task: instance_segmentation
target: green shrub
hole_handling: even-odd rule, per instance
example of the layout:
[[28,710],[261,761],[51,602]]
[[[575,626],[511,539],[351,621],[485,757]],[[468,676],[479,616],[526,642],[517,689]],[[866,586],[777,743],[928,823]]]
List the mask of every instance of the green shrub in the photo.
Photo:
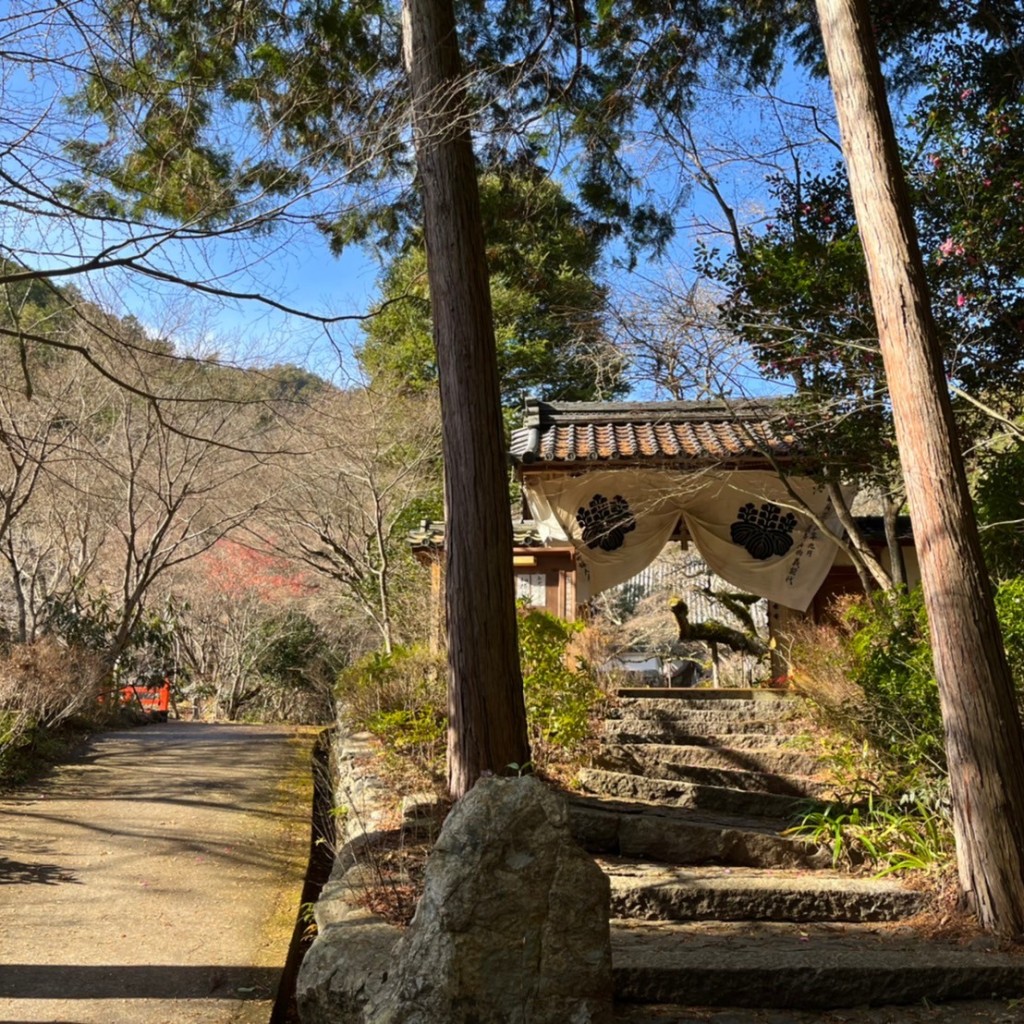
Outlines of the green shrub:
[[269,616],[262,620],[247,641],[254,675],[258,677],[261,684],[253,695],[253,702],[247,710],[259,721],[276,720],[330,721],[334,713],[331,682],[336,673],[339,660],[325,633],[314,620],[302,612],[293,610],[280,614]]
[[1015,683],[1018,695],[1024,693],[1024,577],[1017,576],[1000,582],[996,587],[995,602],[1008,661]]
[[[395,769],[399,760],[410,762],[416,770],[435,779],[443,777],[446,740],[446,668],[441,658],[420,647],[402,647],[389,654],[374,651],[339,673],[335,691],[343,722],[351,729],[368,731],[379,738]],[[534,766],[546,768],[581,755],[591,737],[593,709],[602,696],[584,660],[572,656],[569,645],[584,626],[580,623],[568,623],[542,611],[530,610],[519,614],[519,638],[526,710]]]
[[519,621],[519,642],[526,708],[534,761],[540,764],[553,760],[562,760],[579,754],[591,737],[593,710],[602,696],[587,665],[578,658],[572,665],[569,649],[572,638],[583,630],[583,623],[564,621],[544,611],[530,610],[521,613]]
[[[829,810],[807,816],[797,828],[802,834],[830,843],[836,861],[868,861],[883,872],[925,867],[945,859],[952,850],[943,724],[922,592],[920,588],[891,600],[882,595],[845,603],[836,626],[803,631],[793,649],[808,684],[802,688],[821,706],[834,737],[826,743],[825,756],[840,804]],[[1020,696],[1024,691],[1024,577],[1011,577],[996,585],[995,602],[1007,656]]]
[[[921,588],[901,595],[893,602],[881,597],[851,604],[846,614],[849,632],[845,644],[850,656],[851,679],[863,691],[868,718],[867,725],[874,741],[887,748],[899,763],[910,769],[923,765],[945,768],[944,735],[937,685],[934,674],[927,618]],[[995,589],[995,605],[1008,661],[1019,694],[1024,693],[1024,576],[999,581]]]
[[398,646],[390,653],[375,651],[363,657],[341,671],[337,677],[335,693],[342,706],[342,719],[353,728],[367,728],[371,717],[381,712],[398,711],[414,711],[427,708],[435,709],[443,713],[446,706],[446,668],[442,658],[420,646]]
[[922,765],[929,765],[941,771],[945,767],[944,734],[937,686],[934,675],[927,620],[921,589],[890,598],[880,594],[870,600],[850,604],[846,613],[850,631],[845,645],[851,657],[852,678],[865,695],[866,726],[872,740],[886,750],[909,772]]
[[421,708],[416,710],[403,710],[382,711],[371,715],[367,722],[367,729],[379,738],[388,747],[398,754],[432,762],[436,753],[443,747],[446,737],[445,719],[437,709]]
[[[833,732],[824,754],[840,804],[805,816],[793,831],[830,846],[835,864],[868,864],[878,873],[929,869],[947,863],[953,851],[943,726],[923,596],[920,588],[892,599],[882,595],[845,603],[837,626],[802,637],[798,656],[809,677],[824,675],[828,684],[815,693]],[[996,602],[1010,663],[1018,680],[1024,679],[1024,579],[1011,579],[997,587]],[[845,674],[846,688],[831,680]]]
[[338,675],[335,692],[342,720],[350,729],[370,732],[379,739],[393,768],[404,775],[402,761],[407,764],[412,773],[436,782],[444,776],[444,756],[446,741],[446,674],[444,664],[440,657],[419,646],[397,648],[390,654],[380,651],[369,654],[345,669]]

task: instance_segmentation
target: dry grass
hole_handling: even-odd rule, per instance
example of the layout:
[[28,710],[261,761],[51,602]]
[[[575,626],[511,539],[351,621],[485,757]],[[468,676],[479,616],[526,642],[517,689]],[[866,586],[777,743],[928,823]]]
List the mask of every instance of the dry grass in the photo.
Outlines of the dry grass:
[[357,903],[396,927],[407,927],[411,921],[423,892],[425,867],[431,844],[423,841],[404,845],[395,849],[382,848],[374,851],[374,882],[360,889],[355,899]]
[[38,725],[53,726],[79,712],[95,705],[103,672],[98,657],[82,650],[65,648],[52,638],[46,637],[29,644],[15,645],[0,661],[0,709],[31,716]]
[[940,872],[904,876],[901,881],[906,887],[926,891],[929,896],[929,904],[926,910],[912,917],[886,925],[887,930],[910,929],[919,937],[929,941],[943,942],[959,946],[1024,955],[1024,940],[1001,938],[983,929],[974,913],[966,908],[959,884],[955,865],[951,862]]
[[63,647],[50,637],[29,644],[16,645],[0,657],[0,778],[7,784],[28,776],[47,760],[48,748],[69,722],[93,721],[111,710],[111,705],[102,706],[98,700],[100,682],[105,674],[98,657],[88,652]]
[[839,599],[833,610],[835,622],[827,624],[797,622],[790,627],[787,656],[793,667],[790,678],[795,689],[829,712],[847,709],[856,713],[856,709],[864,704],[866,699],[863,690],[852,680],[853,670],[845,645],[849,630],[841,624],[845,621],[843,610],[849,599]]

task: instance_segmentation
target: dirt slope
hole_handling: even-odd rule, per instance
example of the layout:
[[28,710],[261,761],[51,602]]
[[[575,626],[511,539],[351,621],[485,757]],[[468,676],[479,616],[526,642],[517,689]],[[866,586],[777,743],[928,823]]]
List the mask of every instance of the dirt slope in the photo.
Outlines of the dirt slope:
[[307,770],[313,735],[286,728],[171,723],[96,736],[75,761],[52,772],[44,781],[0,802],[0,1021],[99,1024],[265,1024],[296,913],[308,845]]

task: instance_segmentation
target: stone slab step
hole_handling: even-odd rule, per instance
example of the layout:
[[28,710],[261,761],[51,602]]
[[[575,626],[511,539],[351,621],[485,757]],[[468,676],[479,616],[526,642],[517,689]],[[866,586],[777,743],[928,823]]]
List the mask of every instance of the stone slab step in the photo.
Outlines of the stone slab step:
[[639,758],[643,754],[658,762],[707,766],[806,777],[815,775],[820,767],[816,755],[801,750],[783,749],[774,746],[758,748],[719,747],[697,745],[644,743],[640,744],[605,744],[602,749],[615,756]]
[[726,868],[718,866],[680,867],[615,859],[598,860],[611,882],[612,917],[665,921],[699,921],[886,922],[907,918],[925,909],[925,898],[920,891],[908,890],[895,881],[853,877],[834,872]]
[[605,716],[610,719],[629,718],[695,722],[711,726],[720,721],[744,722],[749,721],[774,722],[800,719],[801,704],[797,702],[785,703],[781,702],[725,701],[712,703],[653,698],[649,699],[625,699],[609,704]]
[[724,1006],[706,1007],[692,1007],[670,1004],[641,1004],[620,1002],[615,1004],[613,1020],[617,1024],[758,1024],[1022,1024],[1017,999],[956,1000],[938,1004],[925,997],[910,1005],[856,1006],[825,1014],[819,1009],[804,1010],[759,1007],[755,1010]]
[[791,692],[776,689],[724,688],[649,687],[624,687],[617,690],[616,695],[620,697],[659,698],[707,703],[711,702],[745,700],[766,703],[779,702],[788,703],[799,702],[800,698]]
[[771,721],[753,720],[736,722],[724,719],[713,723],[648,719],[631,717],[623,719],[605,719],[602,728],[602,740],[609,743],[650,743],[745,748],[762,748],[792,744],[803,730],[800,723],[787,720]]
[[[801,798],[821,796],[826,793],[827,783],[790,771],[760,770],[755,760],[739,756],[744,752],[736,751],[731,759],[723,756],[721,752],[698,747],[676,747],[669,745],[616,744],[603,746],[595,755],[595,766],[601,769],[646,776],[653,779],[674,780],[762,793],[769,793]],[[813,766],[813,759],[805,758],[806,766]],[[718,755],[715,760],[707,754]]]
[[733,814],[788,819],[792,823],[804,814],[824,805],[812,798],[742,790],[679,780],[656,779],[634,774],[596,769],[582,769],[578,774],[577,779],[583,791],[622,799],[664,803],[672,806],[717,811]]
[[767,868],[780,867],[825,868],[832,860],[827,850],[800,838],[780,835],[785,822],[762,818],[715,814],[636,801],[624,801],[594,796],[571,795],[569,799],[571,829],[576,840],[592,853],[660,861],[677,865],[716,864]]
[[[870,1005],[880,1006],[963,999],[1019,999],[1024,992],[1024,957],[992,948],[961,948],[950,944],[927,941],[905,926],[837,925],[788,925],[779,923],[679,924],[613,921],[612,938],[616,999],[624,1003],[674,1004],[685,1007],[722,1006],[823,1010]],[[644,1021],[643,1016],[628,1016],[628,1020]]]

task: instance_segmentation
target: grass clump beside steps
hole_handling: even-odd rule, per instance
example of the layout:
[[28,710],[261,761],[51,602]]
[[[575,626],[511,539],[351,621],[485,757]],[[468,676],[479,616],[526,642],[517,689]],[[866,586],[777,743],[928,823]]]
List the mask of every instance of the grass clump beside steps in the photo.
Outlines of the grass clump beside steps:
[[[398,647],[392,653],[374,652],[345,669],[337,678],[336,695],[344,723],[350,729],[370,732],[379,740],[383,758],[389,770],[407,785],[442,786],[445,776],[447,670],[442,653],[432,653],[422,646]],[[520,655],[533,770],[562,778],[587,758],[594,737],[595,717],[604,698],[585,651],[584,624],[567,622],[540,610],[521,609],[519,620]]]

